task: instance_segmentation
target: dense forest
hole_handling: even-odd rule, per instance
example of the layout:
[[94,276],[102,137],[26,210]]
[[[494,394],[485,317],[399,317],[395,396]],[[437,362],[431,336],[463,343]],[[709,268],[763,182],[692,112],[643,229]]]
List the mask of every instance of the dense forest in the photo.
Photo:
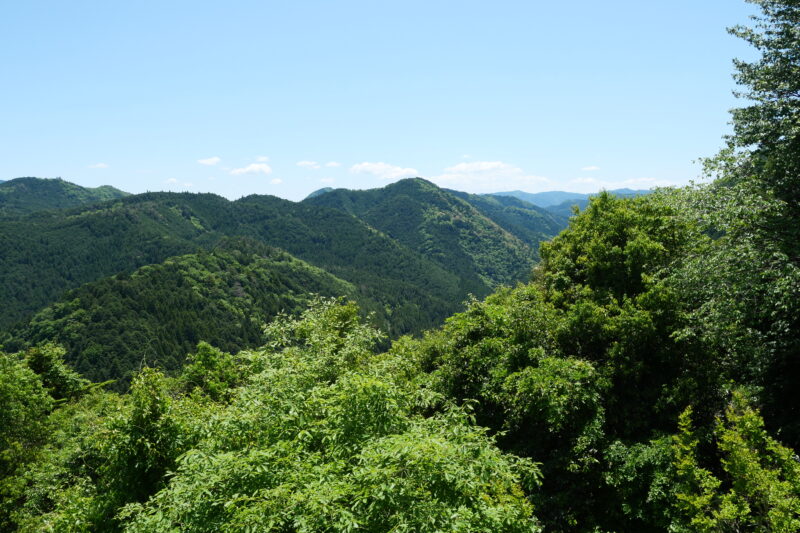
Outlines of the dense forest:
[[0,217],[16,216],[49,209],[61,209],[106,201],[124,197],[129,194],[110,186],[103,186],[95,188],[87,188],[59,179],[43,179],[30,178],[19,178],[6,182],[0,180]]
[[307,306],[312,294],[356,298],[356,289],[352,285],[289,255],[254,241],[239,238],[223,240],[212,250],[170,258],[163,263],[143,267],[130,274],[121,274],[86,284],[68,292],[58,301],[39,312],[27,323],[7,333],[6,346],[10,351],[53,341],[66,348],[65,361],[85,377],[94,381],[117,380],[117,390],[127,384],[132,373],[148,364],[171,372],[182,367],[186,355],[202,340],[227,351],[236,351],[261,345],[263,325],[282,312],[297,313]]
[[[112,212],[142,236],[148,228],[182,227],[175,248],[223,243],[218,250],[178,251],[183,256],[78,289],[19,329],[41,327],[29,344],[0,356],[0,530],[30,532],[322,531],[793,532],[800,530],[800,402],[800,237],[800,4],[793,0],[752,0],[762,11],[753,26],[730,29],[761,53],[753,62],[736,61],[735,79],[746,104],[732,112],[733,131],[721,152],[705,161],[706,183],[627,199],[601,192],[570,220],[567,228],[542,246],[530,280],[473,298],[440,327],[391,341],[350,300],[377,293],[378,284],[361,288],[357,276],[371,268],[363,258],[346,261],[346,246],[386,242],[465,283],[443,257],[423,255],[446,242],[471,258],[481,281],[491,272],[460,236],[443,230],[477,207],[461,196],[449,194],[434,216],[424,208],[411,209],[418,220],[398,237],[403,222],[387,216],[392,201],[332,190],[293,206],[271,197],[248,197],[238,203],[248,215],[214,214],[225,201],[213,196],[147,195],[68,212],[68,221],[89,220],[98,212]],[[81,294],[89,314],[152,283],[155,304],[167,288],[161,284],[176,283],[175,298],[230,298],[230,316],[268,320],[259,346],[237,351],[200,341],[174,369],[141,367],[123,394],[87,379],[64,361],[66,350],[46,337],[60,310]],[[300,295],[277,316],[257,315],[258,281],[269,279],[292,291],[295,283],[316,283],[320,293],[343,293],[343,298]],[[311,212],[350,223],[344,249],[303,216]],[[492,221],[509,243],[523,242],[509,224],[531,217],[502,202],[492,208],[508,217]],[[55,231],[57,215],[50,212],[12,221]],[[262,248],[279,231],[286,231],[284,252]],[[305,259],[311,242],[323,247],[320,260]],[[74,326],[90,328],[76,306]],[[212,321],[230,319],[214,314],[197,318]],[[35,244],[43,238],[31,232],[25,242]],[[429,187],[417,180],[397,187]],[[358,241],[361,235],[379,235],[377,241]],[[131,254],[121,271],[137,265]],[[240,280],[257,281],[249,293]],[[249,237],[225,242],[217,235]],[[382,280],[398,271],[382,270]]]
[[[538,242],[556,234],[567,223],[550,215],[519,217],[513,230],[522,237],[534,235],[538,240],[524,242],[490,217],[505,214],[499,210],[484,212],[423,180],[408,180],[384,191],[387,203],[423,205],[426,216],[392,228],[392,235],[345,210],[305,202],[297,203],[269,196],[249,196],[233,202],[212,194],[146,193],[59,211],[37,210],[27,215],[0,219],[0,295],[6,304],[0,311],[0,328],[10,328],[58,299],[65,291],[102,278],[164,261],[168,258],[212,248],[222,239],[242,236],[281,249],[356,286],[360,300],[380,317],[382,325],[393,337],[431,327],[459,309],[470,294],[483,298],[500,284],[527,280]],[[480,236],[472,238],[466,228],[481,228]],[[427,245],[421,242],[429,231],[434,231]],[[493,243],[484,251],[478,244]],[[438,204],[431,201],[433,197],[443,200]]]

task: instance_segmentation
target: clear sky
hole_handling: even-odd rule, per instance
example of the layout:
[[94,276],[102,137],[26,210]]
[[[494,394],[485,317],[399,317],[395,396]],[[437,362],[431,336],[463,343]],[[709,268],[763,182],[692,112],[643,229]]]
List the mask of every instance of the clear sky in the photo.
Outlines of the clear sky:
[[683,184],[700,175],[695,160],[716,153],[728,128],[728,109],[734,106],[731,58],[754,57],[746,45],[726,33],[725,27],[746,22],[755,8],[741,0],[602,1],[386,1],[312,0],[258,1],[0,1],[0,180],[22,176],[59,177],[86,186],[109,184],[134,193],[149,190],[211,191],[232,198],[258,192],[298,200],[319,187],[373,188],[414,174],[451,188],[473,192],[566,190],[588,192],[606,188]]

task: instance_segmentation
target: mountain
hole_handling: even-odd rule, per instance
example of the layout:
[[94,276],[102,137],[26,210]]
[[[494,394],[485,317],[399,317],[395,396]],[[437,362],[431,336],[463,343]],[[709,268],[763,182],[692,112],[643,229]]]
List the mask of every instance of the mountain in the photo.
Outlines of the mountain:
[[538,257],[538,244],[550,239],[566,227],[568,222],[568,218],[553,213],[548,210],[516,198],[511,197],[470,194],[458,191],[447,190],[448,192],[466,201],[501,227],[533,247]]
[[170,257],[210,248],[227,236],[245,236],[279,248],[356,286],[359,297],[366,302],[366,309],[377,313],[383,327],[392,335],[421,330],[439,322],[454,311],[467,296],[469,288],[462,278],[352,216],[335,209],[292,202],[269,196],[251,196],[232,202],[213,194],[167,193],[146,193],[122,198],[101,204],[58,211],[45,211],[0,221],[0,297],[4,303],[0,313],[0,329],[24,319],[56,299],[65,291],[98,279],[163,261]]
[[263,340],[263,326],[281,312],[293,313],[305,309],[314,295],[356,297],[355,286],[283,252],[248,239],[223,239],[213,250],[173,257],[159,264],[144,266],[129,274],[121,274],[85,284],[61,296],[58,301],[41,310],[26,324],[13,331],[5,344],[5,351],[15,351],[46,341],[60,343],[66,350],[65,360],[83,375],[94,381],[122,378],[117,387],[125,387],[131,373],[145,364],[175,371],[182,366],[186,354],[194,351],[198,341],[203,340],[230,353],[260,345]]
[[[47,210],[0,218],[0,296],[5,304],[0,311],[0,329],[22,328],[35,313],[58,300],[65,291],[121,273],[130,273],[146,265],[160,265],[169,258],[213,249],[227,238],[244,236],[261,244],[276,247],[354,287],[350,294],[391,337],[429,328],[459,309],[468,295],[485,296],[498,285],[526,280],[537,257],[538,243],[556,234],[566,222],[530,204],[512,198],[485,197],[441,189],[422,179],[412,179],[370,191],[334,190],[298,203],[269,196],[252,195],[233,202],[212,194],[148,193],[59,210]],[[26,180],[29,190],[45,190],[55,184],[63,191],[74,187],[61,180]]]
[[[517,190],[517,191],[490,193],[493,196],[497,196],[514,197],[540,207],[548,208],[555,207],[560,211],[560,207],[565,203],[571,205],[576,204],[584,206],[588,203],[588,199],[596,194],[590,194],[559,191],[549,191],[537,193],[529,193]],[[634,190],[627,188],[613,190],[607,191],[617,196],[626,197],[643,195],[649,193],[649,190]]]
[[103,186],[95,188],[87,188],[59,179],[47,179],[24,177],[8,181],[0,182],[0,216],[16,216],[43,210],[67,208],[121,198],[130,194],[110,186]]
[[334,190],[332,187],[325,187],[314,191],[308,195],[305,199],[308,199],[316,197],[331,191]]
[[[519,212],[516,220],[511,214],[511,208],[471,195],[446,190],[420,178],[401,180],[383,188],[359,191],[338,189],[305,200],[301,203],[335,208],[355,216],[406,246],[433,260],[449,271],[456,273],[468,283],[464,287],[478,296],[484,295],[500,284],[511,284],[526,279],[535,261],[538,242],[551,237],[564,226],[544,211],[523,213],[524,209],[518,205]],[[500,222],[491,217],[502,214]]]

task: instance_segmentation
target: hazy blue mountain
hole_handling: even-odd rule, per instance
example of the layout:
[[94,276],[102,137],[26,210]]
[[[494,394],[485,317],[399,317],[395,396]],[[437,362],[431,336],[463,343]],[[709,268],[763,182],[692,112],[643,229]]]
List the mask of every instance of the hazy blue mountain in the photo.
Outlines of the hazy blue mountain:
[[[572,202],[577,203],[581,201],[587,201],[592,194],[579,193],[562,191],[549,191],[537,193],[529,193],[519,190],[515,191],[491,193],[494,196],[508,196],[517,198],[530,203],[539,207],[548,207],[557,206],[566,202]],[[627,188],[608,191],[618,196],[635,196],[649,193],[649,190],[634,190]]]

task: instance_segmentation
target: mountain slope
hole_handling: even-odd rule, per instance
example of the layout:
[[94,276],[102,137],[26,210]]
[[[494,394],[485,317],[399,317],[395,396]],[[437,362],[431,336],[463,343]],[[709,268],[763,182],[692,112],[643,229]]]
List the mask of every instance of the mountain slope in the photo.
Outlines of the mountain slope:
[[16,216],[49,209],[62,209],[106,201],[128,196],[128,193],[107,185],[95,188],[87,188],[59,179],[46,179],[23,177],[0,183],[0,216]]
[[296,312],[306,308],[313,294],[354,298],[356,291],[354,286],[283,252],[252,241],[225,239],[216,249],[171,258],[160,264],[145,266],[130,274],[122,274],[86,284],[65,294],[55,303],[38,312],[29,323],[12,332],[12,340],[6,342],[6,350],[13,351],[42,342],[50,341],[62,344],[67,350],[65,358],[76,370],[93,381],[123,378],[119,385],[124,385],[131,373],[144,364],[174,370],[182,366],[186,354],[193,351],[198,341],[203,340],[226,351],[235,351],[259,345],[263,340],[263,326],[280,312]]
[[460,306],[467,294],[459,277],[351,216],[334,209],[300,204],[266,196],[252,196],[233,202],[211,194],[148,193],[132,196],[98,205],[57,212],[42,212],[15,219],[0,220],[0,246],[5,252],[0,258],[0,297],[6,304],[0,312],[0,327],[7,327],[52,302],[66,290],[100,278],[162,261],[169,257],[211,247],[225,236],[246,236],[280,248],[357,286],[357,290],[367,309],[376,312],[385,319],[382,325],[392,334],[419,331],[442,320]]
[[353,215],[412,249],[435,261],[446,269],[457,274],[465,280],[470,291],[483,296],[489,289],[501,284],[510,284],[526,278],[535,260],[534,247],[500,225],[466,200],[423,179],[405,179],[380,189],[360,191],[339,189],[304,200],[303,204],[319,205],[335,208]]
[[538,259],[538,243],[550,239],[567,227],[568,219],[525,201],[512,197],[470,194],[458,191],[447,190],[452,194],[463,199],[507,231],[534,248]]

